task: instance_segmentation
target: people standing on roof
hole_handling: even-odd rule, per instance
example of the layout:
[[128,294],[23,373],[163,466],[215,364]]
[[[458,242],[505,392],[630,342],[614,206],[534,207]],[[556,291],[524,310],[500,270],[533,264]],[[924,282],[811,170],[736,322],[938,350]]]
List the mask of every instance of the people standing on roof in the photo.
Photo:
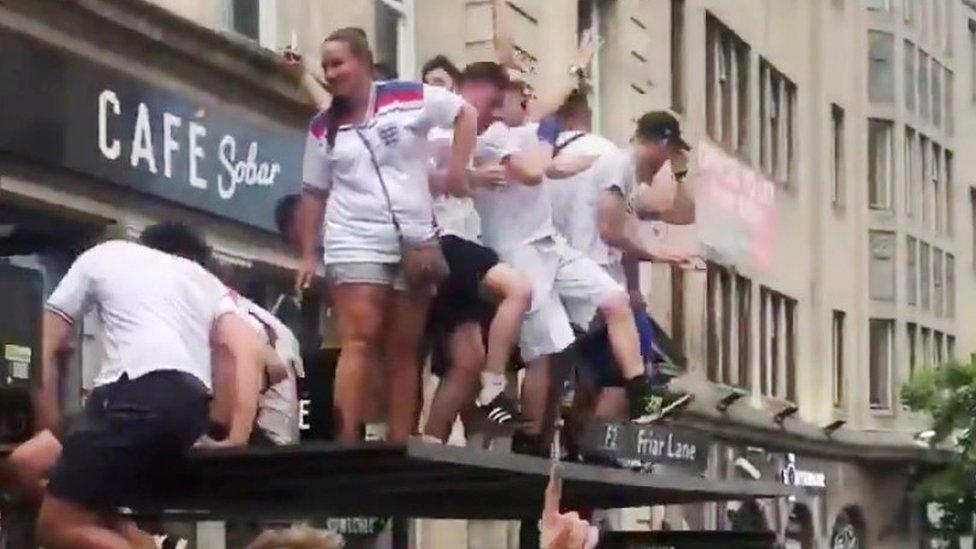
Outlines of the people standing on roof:
[[[338,439],[349,443],[360,439],[364,403],[372,376],[382,375],[385,369],[389,420],[388,440],[402,443],[413,431],[419,389],[419,342],[426,319],[432,285],[443,277],[428,181],[427,133],[434,127],[453,128],[454,138],[444,178],[447,189],[462,194],[467,185],[466,171],[475,138],[476,113],[457,96],[442,88],[404,81],[374,82],[371,52],[361,30],[342,29],[331,34],[322,45],[322,62],[328,88],[333,97],[331,108],[312,119],[306,143],[302,195],[299,211],[302,262],[297,279],[299,289],[306,288],[323,258],[334,306],[338,314],[342,344],[335,387]],[[324,258],[315,253],[319,235],[323,238]]]

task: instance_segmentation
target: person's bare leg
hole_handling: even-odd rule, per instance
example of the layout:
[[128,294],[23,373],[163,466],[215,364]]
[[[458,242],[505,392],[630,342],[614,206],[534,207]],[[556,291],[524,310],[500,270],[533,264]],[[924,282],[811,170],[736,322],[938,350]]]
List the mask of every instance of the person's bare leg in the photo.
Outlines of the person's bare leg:
[[345,284],[332,287],[333,302],[338,314],[341,349],[336,370],[334,390],[336,439],[344,443],[353,443],[359,440],[365,410],[364,401],[370,397],[368,392],[372,390],[371,376],[381,375],[380,353],[384,316],[393,291],[387,286],[368,284]]
[[35,434],[32,438],[18,446],[10,455],[6,464],[9,469],[14,486],[32,503],[38,504],[42,501],[44,494],[45,480],[49,471],[55,464],[61,453],[61,444],[49,429]]
[[640,343],[639,336],[627,293],[619,292],[607,297],[600,306],[600,311],[606,322],[611,350],[625,380],[632,379],[645,373],[643,361],[640,352]]
[[103,525],[102,517],[76,504],[48,495],[44,497],[39,513],[37,524],[37,535],[40,545],[48,549],[132,549],[130,542],[116,531]]
[[485,360],[485,349],[482,341],[481,328],[477,322],[467,322],[456,327],[449,337],[447,344],[451,363],[447,374],[440,382],[434,395],[424,433],[445,441],[449,436],[455,419],[462,410],[472,402],[478,389],[479,379]]
[[518,339],[524,317],[531,304],[531,285],[523,275],[506,264],[500,263],[489,269],[482,281],[484,288],[493,296],[500,300],[489,327],[485,364],[485,370],[498,375],[504,375]]
[[603,419],[612,419],[620,421],[627,421],[629,412],[628,399],[625,390],[620,387],[603,387],[598,396],[594,413],[595,417]]
[[413,291],[395,291],[388,309],[384,349],[385,359],[389,374],[387,382],[388,422],[388,441],[396,443],[404,443],[415,430],[416,412],[419,404],[420,362],[418,357],[421,338],[426,325],[427,312],[431,296],[425,292]]
[[551,396],[550,356],[546,355],[528,361],[522,385],[521,403],[523,426],[523,431],[530,435],[539,435],[546,431],[546,420],[549,416]]

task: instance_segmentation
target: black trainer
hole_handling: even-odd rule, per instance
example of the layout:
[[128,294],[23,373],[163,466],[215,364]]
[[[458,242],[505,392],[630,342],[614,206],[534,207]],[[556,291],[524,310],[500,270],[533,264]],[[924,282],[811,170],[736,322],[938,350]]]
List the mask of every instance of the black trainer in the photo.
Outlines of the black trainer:
[[648,383],[635,383],[627,385],[630,410],[630,418],[632,422],[639,424],[653,423],[667,417],[682,408],[693,400],[694,395],[686,392],[672,392],[661,386],[653,386]]
[[517,422],[519,418],[519,413],[518,408],[515,402],[503,393],[499,393],[492,401],[487,404],[478,406],[479,410],[484,413],[488,421],[497,425],[508,425]]

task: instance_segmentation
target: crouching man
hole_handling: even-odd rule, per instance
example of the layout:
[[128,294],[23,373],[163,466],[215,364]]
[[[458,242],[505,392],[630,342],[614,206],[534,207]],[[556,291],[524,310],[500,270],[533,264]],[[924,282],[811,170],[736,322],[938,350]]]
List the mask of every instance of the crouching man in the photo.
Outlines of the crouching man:
[[219,348],[234,363],[235,405],[229,427],[228,444],[246,444],[257,408],[263,363],[261,345],[223,284],[201,266],[209,252],[204,242],[187,227],[168,223],[147,229],[140,242],[112,241],[97,245],[79,256],[48,301],[44,318],[42,354],[42,386],[35,405],[40,429],[53,431],[59,421],[57,360],[76,319],[95,309],[105,335],[105,355],[81,419],[59,438],[62,450],[51,472],[38,517],[38,540],[45,548],[130,548],[134,544],[113,510],[135,494],[166,482],[165,472],[172,471],[206,429],[212,381],[211,354]]

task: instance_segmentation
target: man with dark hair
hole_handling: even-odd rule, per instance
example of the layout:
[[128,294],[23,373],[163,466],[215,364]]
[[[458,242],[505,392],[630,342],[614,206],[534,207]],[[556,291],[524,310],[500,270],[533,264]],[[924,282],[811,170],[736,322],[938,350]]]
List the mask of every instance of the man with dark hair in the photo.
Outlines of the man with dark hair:
[[112,521],[113,510],[142,489],[166,483],[166,475],[204,431],[208,420],[207,405],[212,384],[211,351],[219,348],[230,355],[235,368],[235,407],[225,444],[246,444],[256,410],[261,368],[261,347],[253,331],[238,314],[225,286],[198,264],[209,256],[205,242],[189,227],[169,223],[147,228],[140,243],[115,240],[99,244],[80,255],[48,301],[44,319],[42,353],[42,383],[35,403],[39,430],[53,432],[59,421],[57,358],[71,338],[73,322],[90,310],[96,310],[106,336],[106,353],[82,418],[60,437],[63,448],[51,474],[39,513],[38,530],[41,543],[49,548],[129,548],[132,542],[119,520]]
[[276,226],[280,234],[286,242],[297,245],[299,238],[297,220],[298,205],[300,200],[300,196],[297,192],[285,196],[276,203],[274,214]]
[[421,81],[427,84],[446,88],[453,91],[459,82],[461,76],[461,72],[453,62],[444,55],[437,55],[425,63],[421,70]]

